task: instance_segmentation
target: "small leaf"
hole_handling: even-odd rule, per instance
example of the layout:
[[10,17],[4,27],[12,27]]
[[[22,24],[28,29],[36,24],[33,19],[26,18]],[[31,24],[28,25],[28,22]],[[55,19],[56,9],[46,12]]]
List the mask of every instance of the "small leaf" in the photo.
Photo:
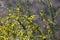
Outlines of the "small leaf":
[[55,19],[60,12],[60,7],[56,12],[54,17]]

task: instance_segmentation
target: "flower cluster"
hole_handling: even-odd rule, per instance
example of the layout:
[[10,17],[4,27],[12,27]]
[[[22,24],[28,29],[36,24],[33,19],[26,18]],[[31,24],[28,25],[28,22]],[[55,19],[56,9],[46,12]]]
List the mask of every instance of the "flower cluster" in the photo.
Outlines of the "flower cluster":
[[[48,17],[43,10],[40,10],[40,14],[38,15],[40,23],[41,21],[40,19],[42,18],[42,22],[47,23],[43,25],[44,24],[38,24],[34,22],[34,19],[36,19],[36,15],[31,15],[31,11],[30,13],[29,9],[30,4],[28,3],[25,5],[29,8],[27,8],[29,10],[25,10],[22,6],[21,4],[24,4],[19,1],[21,0],[18,0],[16,4],[17,7],[15,8],[9,8],[11,9],[7,8],[8,9],[8,13],[10,13],[4,17],[0,17],[0,40],[56,40],[55,37],[55,32],[56,22],[54,20],[56,16],[55,14],[54,16],[52,9],[50,9],[54,7],[52,5],[50,1],[47,6],[49,7],[51,14],[50,12],[51,19],[48,18]],[[42,2],[44,1],[40,0],[38,1]],[[23,12],[22,13],[22,11],[23,11]],[[56,13],[57,13],[57,12],[56,11]],[[24,13],[24,14],[23,15],[23,13]]]

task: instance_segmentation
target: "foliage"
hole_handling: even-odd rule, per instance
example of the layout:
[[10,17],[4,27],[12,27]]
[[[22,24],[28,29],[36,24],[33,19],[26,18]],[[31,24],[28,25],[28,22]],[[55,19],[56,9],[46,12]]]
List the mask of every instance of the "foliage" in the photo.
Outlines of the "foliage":
[[[31,15],[31,11],[30,13],[29,8],[31,4],[29,3],[26,4],[28,10],[26,11],[22,6],[23,3],[20,2],[20,0],[18,0],[16,4],[16,8],[7,8],[9,12],[8,11],[9,14],[3,18],[4,17],[0,17],[0,40],[56,40],[55,36],[56,38],[55,33],[56,30],[55,27],[57,27],[57,25],[55,21],[55,19],[57,15],[58,12],[59,14],[59,10],[57,11],[55,12],[57,13],[54,12],[52,2],[51,4],[50,0],[48,4],[44,4],[47,5],[48,9],[49,7],[51,19],[48,18],[44,11],[45,10],[40,10],[40,15],[38,17],[41,19],[42,16],[42,21],[47,23],[45,24],[47,25],[38,25],[38,24],[33,22],[36,17],[36,15]],[[44,34],[43,29],[44,28],[47,30]],[[42,0],[39,2],[44,3]],[[23,11],[24,15],[20,12]],[[27,2],[28,2],[28,1],[27,0]],[[55,13],[55,14],[54,15],[54,13]]]

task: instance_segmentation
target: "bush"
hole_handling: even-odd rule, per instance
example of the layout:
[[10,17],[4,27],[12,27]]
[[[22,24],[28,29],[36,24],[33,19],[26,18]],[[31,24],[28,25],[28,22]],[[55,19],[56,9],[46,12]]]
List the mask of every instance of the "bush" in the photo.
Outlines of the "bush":
[[[9,14],[3,18],[4,17],[0,17],[0,40],[56,40],[55,31],[56,33],[56,28],[54,27],[57,27],[57,22],[56,24],[55,19],[60,10],[60,8],[58,11],[54,12],[52,2],[51,4],[50,0],[48,4],[46,4],[41,0],[39,1],[48,7],[50,12],[51,19],[50,20],[46,14],[45,14],[44,10],[40,10],[40,14],[38,16],[40,20],[42,17],[42,21],[47,23],[44,25],[38,25],[37,23],[33,22],[36,17],[36,15],[31,15],[31,11],[30,13],[29,8],[31,4],[28,2],[27,5],[27,10],[28,8],[27,12],[23,7],[22,9],[22,2],[21,4],[20,0],[18,0],[16,4],[16,8],[7,8],[9,12],[8,11]],[[44,33],[43,29],[44,30],[43,28],[45,28],[45,30],[48,30]],[[23,11],[24,15],[20,13],[22,12],[20,11]]]

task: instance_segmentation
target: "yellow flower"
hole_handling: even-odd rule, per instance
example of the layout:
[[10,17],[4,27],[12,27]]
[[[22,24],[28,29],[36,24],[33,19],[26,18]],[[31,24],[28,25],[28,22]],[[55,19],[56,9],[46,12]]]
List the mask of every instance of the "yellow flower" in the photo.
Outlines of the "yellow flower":
[[32,30],[36,30],[36,27],[35,26],[31,27],[34,29]]
[[15,24],[10,25],[13,27],[14,25]]
[[17,12],[19,13],[20,12],[20,8],[17,8]]
[[10,16],[13,14],[9,13],[9,17]]
[[42,35],[39,36],[42,37]]
[[3,36],[0,36],[0,40],[3,40]]
[[2,20],[1,23],[4,23]]
[[9,30],[9,29],[6,25],[5,30]]
[[32,21],[35,17],[35,15],[33,15],[28,18],[28,19],[31,24]]
[[22,17],[22,21],[23,20],[26,18]]
[[13,13],[10,17],[11,18],[15,18],[16,17]]
[[46,27],[48,30],[50,28],[48,24]]
[[20,17],[16,17],[16,20],[20,19],[18,18]]
[[6,30],[3,30],[4,35],[6,36],[7,34]]
[[48,34],[52,33],[52,31],[50,30],[48,30]]
[[6,19],[9,19],[9,17],[6,17]]
[[12,33],[15,33],[15,31],[12,31]]
[[27,24],[30,24],[30,22],[26,21]]
[[4,37],[4,40],[8,40],[9,39]]
[[35,18],[35,15],[33,15],[27,19],[32,20]]
[[17,17],[13,14],[9,13],[9,17],[7,17],[7,20],[10,16],[10,18],[14,18]]
[[44,18],[43,21],[46,21]]
[[26,38],[23,38],[23,40],[26,40]]
[[29,22],[32,23],[32,19],[30,18],[28,18]]
[[46,35],[41,38],[45,39],[47,38],[47,37]]
[[22,32],[20,36],[23,37],[24,36]]
[[54,22],[49,19],[47,20],[51,23],[52,23]]
[[35,15],[32,15],[31,18],[34,19],[35,17]]
[[48,29],[51,27],[47,24],[45,27]]
[[28,35],[32,35],[33,31],[31,30],[29,30],[28,33]]
[[26,27],[27,29],[31,29],[29,28],[32,26],[28,25]]
[[51,30],[48,30],[48,32],[51,32]]
[[11,10],[8,11],[11,12]]
[[18,12],[20,9],[21,8],[17,8]]
[[21,29],[20,32],[16,35],[21,37],[25,36],[23,35],[23,31]]

